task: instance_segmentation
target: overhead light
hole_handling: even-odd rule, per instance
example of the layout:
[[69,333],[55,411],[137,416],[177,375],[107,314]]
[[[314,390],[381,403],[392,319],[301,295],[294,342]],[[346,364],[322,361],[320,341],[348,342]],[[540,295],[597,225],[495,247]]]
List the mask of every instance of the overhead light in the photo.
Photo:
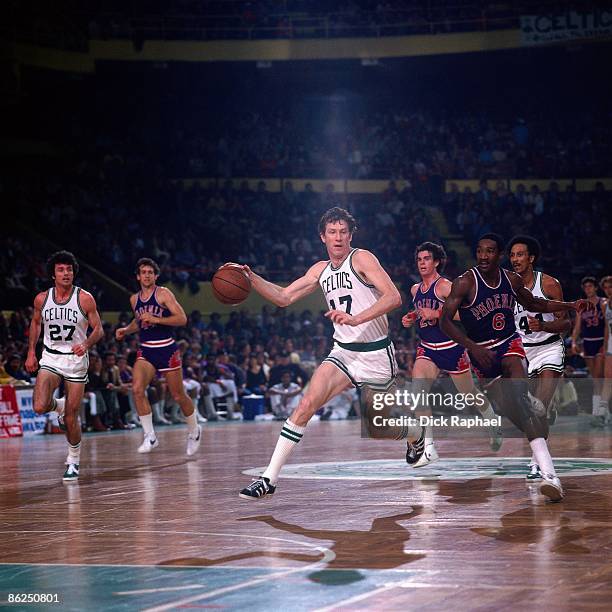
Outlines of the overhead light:
[[376,66],[380,65],[379,62],[378,58],[362,58],[361,61],[361,65],[364,66]]
[[257,61],[256,66],[257,68],[262,69],[268,69],[272,67],[272,62],[268,61],[263,61],[259,60],[261,61]]

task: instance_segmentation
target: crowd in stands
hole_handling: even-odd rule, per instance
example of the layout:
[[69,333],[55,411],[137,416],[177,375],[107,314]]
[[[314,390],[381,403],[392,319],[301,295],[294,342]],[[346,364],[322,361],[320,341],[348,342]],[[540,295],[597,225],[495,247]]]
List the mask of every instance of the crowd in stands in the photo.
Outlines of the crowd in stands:
[[609,113],[589,112],[529,111],[527,104],[518,115],[512,110],[500,117],[489,111],[459,112],[441,108],[434,110],[410,109],[408,105],[360,108],[341,96],[333,102],[302,102],[288,108],[266,108],[246,110],[239,104],[235,109],[230,103],[218,111],[212,108],[202,115],[175,113],[176,103],[170,94],[162,106],[168,119],[151,131],[155,118],[143,113],[127,126],[115,126],[116,134],[110,139],[108,133],[112,126],[102,126],[106,136],[95,135],[101,152],[119,155],[151,156],[147,163],[157,163],[170,177],[304,177],[338,179],[407,179],[416,184],[444,179],[517,178],[574,178],[607,176],[612,163],[612,124]]
[[537,185],[519,184],[515,192],[509,190],[505,182],[481,181],[477,192],[467,188],[461,193],[455,183],[445,197],[445,208],[453,228],[462,233],[469,245],[474,248],[480,235],[493,230],[508,239],[517,234],[531,234],[539,240],[542,250],[537,267],[558,278],[568,298],[574,299],[580,295],[577,279],[586,274],[603,274],[605,266],[609,259],[610,216],[608,212],[612,197],[600,181],[593,192],[577,192],[572,184],[561,190],[554,180],[546,191],[541,191]]

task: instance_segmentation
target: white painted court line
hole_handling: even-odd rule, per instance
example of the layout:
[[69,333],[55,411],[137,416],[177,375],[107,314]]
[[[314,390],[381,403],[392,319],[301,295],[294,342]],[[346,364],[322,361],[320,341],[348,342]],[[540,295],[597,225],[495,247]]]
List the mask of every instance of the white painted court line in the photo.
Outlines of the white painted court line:
[[119,596],[128,595],[138,595],[155,593],[173,591],[186,590],[200,587],[204,588],[206,586],[203,584],[193,584],[189,585],[180,586],[172,587],[167,587],[151,589],[144,589],[138,590],[117,592],[113,592],[113,595]]
[[322,608],[317,609],[313,612],[329,612],[336,609],[355,603],[379,594],[390,590],[398,586],[394,584],[392,585],[387,585],[360,595],[347,599],[337,602],[329,606]]

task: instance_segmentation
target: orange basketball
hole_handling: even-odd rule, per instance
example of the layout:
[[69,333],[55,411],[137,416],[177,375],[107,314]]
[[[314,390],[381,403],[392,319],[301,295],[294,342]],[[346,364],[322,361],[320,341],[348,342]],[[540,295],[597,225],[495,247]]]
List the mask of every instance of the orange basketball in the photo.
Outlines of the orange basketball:
[[224,304],[236,305],[244,301],[248,296],[251,290],[251,283],[246,273],[238,266],[231,264],[226,264],[219,268],[213,277],[212,282],[213,293],[218,301]]

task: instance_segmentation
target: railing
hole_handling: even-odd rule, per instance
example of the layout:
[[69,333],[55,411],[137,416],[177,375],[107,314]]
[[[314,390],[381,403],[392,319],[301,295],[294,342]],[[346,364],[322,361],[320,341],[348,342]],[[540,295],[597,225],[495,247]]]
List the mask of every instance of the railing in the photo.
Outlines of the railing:
[[27,20],[22,25],[14,18],[12,25],[9,18],[0,28],[0,35],[5,39],[70,49],[85,49],[89,39],[128,39],[136,41],[153,40],[188,40],[195,41],[218,40],[298,39],[396,36],[403,35],[430,35],[455,32],[486,31],[518,27],[519,15],[526,11],[515,3],[486,6],[478,4],[464,4],[438,6],[429,1],[426,6],[412,9],[385,9],[374,11],[337,12],[318,15],[284,12],[261,15],[242,13],[219,15],[192,14],[186,15],[155,15],[128,17],[115,13],[74,13],[53,24],[42,17],[38,23]]

